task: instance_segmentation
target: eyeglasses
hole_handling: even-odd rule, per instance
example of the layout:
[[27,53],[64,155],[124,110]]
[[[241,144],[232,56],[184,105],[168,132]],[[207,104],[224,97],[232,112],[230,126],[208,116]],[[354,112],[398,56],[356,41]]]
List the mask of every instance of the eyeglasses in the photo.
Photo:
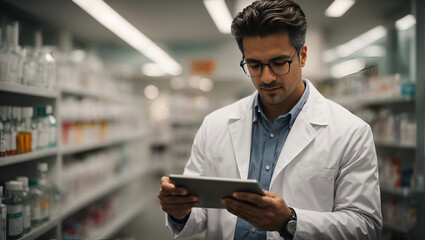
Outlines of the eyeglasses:
[[286,60],[281,58],[273,59],[272,59],[267,63],[263,63],[259,61],[251,60],[246,61],[245,59],[241,59],[240,65],[245,73],[246,74],[250,77],[257,77],[261,75],[263,70],[263,66],[267,65],[274,74],[278,76],[285,75],[289,73],[290,71],[290,66],[293,61],[293,60],[298,53],[299,52],[299,48],[298,48],[295,53],[290,60]]

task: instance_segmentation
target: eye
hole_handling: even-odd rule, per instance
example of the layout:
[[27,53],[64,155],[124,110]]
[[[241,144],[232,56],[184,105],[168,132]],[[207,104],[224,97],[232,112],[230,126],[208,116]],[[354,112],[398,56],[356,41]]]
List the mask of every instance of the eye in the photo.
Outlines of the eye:
[[254,69],[259,68],[261,64],[253,62],[249,62],[251,63],[247,63],[247,66],[252,69]]
[[272,61],[271,64],[272,65],[277,67],[281,67],[288,63],[288,61],[286,60],[274,60],[276,61]]

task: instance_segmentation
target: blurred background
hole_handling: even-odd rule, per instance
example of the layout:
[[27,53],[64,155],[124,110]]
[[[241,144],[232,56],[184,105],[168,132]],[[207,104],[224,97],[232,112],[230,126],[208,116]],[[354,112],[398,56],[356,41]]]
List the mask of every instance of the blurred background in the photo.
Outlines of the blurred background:
[[[21,231],[7,233],[11,239],[173,239],[164,225],[165,218],[157,199],[160,177],[172,173],[181,173],[189,157],[193,138],[205,115],[214,110],[252,93],[255,89],[238,64],[242,56],[230,31],[232,17],[253,1],[247,0],[138,0],[0,0],[0,131],[3,135],[0,148],[0,184],[3,188],[3,206],[8,207],[19,203],[23,205]],[[382,239],[425,239],[424,180],[425,164],[425,99],[425,4],[423,0],[296,0],[305,12],[308,24],[307,36],[308,58],[303,73],[325,96],[344,106],[370,124],[373,130],[378,155],[384,223]],[[189,239],[204,239],[203,233]]]

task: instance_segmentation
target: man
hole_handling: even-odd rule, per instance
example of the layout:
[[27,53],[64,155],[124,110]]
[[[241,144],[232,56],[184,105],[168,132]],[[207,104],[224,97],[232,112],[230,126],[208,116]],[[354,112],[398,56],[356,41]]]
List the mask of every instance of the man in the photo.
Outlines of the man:
[[290,0],[261,0],[253,3],[236,16],[232,24],[232,30],[243,56],[240,64],[246,74],[250,76],[257,90],[253,95],[209,114],[204,120],[194,140],[191,156],[183,174],[246,179],[258,179],[267,196],[241,192],[234,193],[233,197],[221,200],[226,209],[213,209],[197,208],[198,196],[188,196],[186,189],[177,187],[166,177],[161,178],[161,189],[158,195],[163,209],[167,214],[167,225],[176,237],[187,236],[206,230],[206,239],[379,239],[382,226],[376,155],[371,129],[366,123],[335,103],[324,98],[307,79],[302,79],[302,70],[307,58],[307,46],[305,46],[306,22],[304,13],[298,5]]

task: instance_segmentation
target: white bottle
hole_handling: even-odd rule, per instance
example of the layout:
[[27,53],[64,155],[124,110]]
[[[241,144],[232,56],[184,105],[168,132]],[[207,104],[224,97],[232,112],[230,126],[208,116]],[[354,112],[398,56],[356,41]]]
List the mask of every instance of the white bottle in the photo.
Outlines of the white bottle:
[[3,192],[3,188],[4,187],[0,186],[0,240],[6,240],[6,223],[7,209],[6,205],[2,203]]
[[29,189],[28,182],[28,177],[20,176],[21,177],[17,177],[17,180],[22,183],[23,187],[23,198],[24,196],[23,203],[23,208],[24,206],[23,213],[23,223],[24,233],[28,233],[31,229],[31,206]]
[[46,108],[46,120],[47,120],[49,129],[49,141],[48,146],[51,147],[55,147],[57,144],[57,128],[56,119],[52,113],[52,107],[51,105],[47,105]]
[[47,121],[45,112],[46,108],[45,106],[37,106],[37,110],[38,138],[38,149],[43,149],[48,147],[49,141],[49,130],[48,119]]
[[8,80],[8,82],[16,84],[21,84],[22,71],[22,67],[23,59],[22,57],[20,48],[18,44],[19,38],[18,40],[19,34],[19,25],[16,21],[13,26],[8,26],[9,47],[8,51],[10,64]]
[[6,36],[6,32],[3,28],[3,32],[1,28],[0,31],[0,81],[6,82],[8,77],[9,68],[9,64],[7,46],[7,41],[2,42],[2,32],[4,36],[5,34]]
[[16,155],[17,153],[17,140],[16,142],[17,133],[19,132],[20,128],[21,115],[21,111],[20,107],[12,107],[12,119],[11,135],[10,146],[11,151],[10,149],[11,154],[9,155]]
[[28,48],[24,48],[26,49],[23,49],[24,60],[23,71],[23,84],[26,85],[30,86],[34,86],[35,76],[37,66],[34,57],[34,50]]
[[32,112],[33,112],[30,125],[31,130],[31,134],[32,138],[31,147],[32,151],[36,151],[38,148],[38,126],[36,112],[34,107],[30,107]]
[[[8,109],[8,107],[4,106],[0,106],[0,122],[1,122],[3,126],[3,130],[4,147],[6,152],[6,156],[7,156],[7,152],[10,151],[11,125],[11,123],[9,119],[8,118],[8,113],[7,115]],[[0,149],[3,146],[3,145],[0,145]],[[1,149],[1,152],[3,152],[3,149]],[[0,156],[3,157],[3,155]]]

